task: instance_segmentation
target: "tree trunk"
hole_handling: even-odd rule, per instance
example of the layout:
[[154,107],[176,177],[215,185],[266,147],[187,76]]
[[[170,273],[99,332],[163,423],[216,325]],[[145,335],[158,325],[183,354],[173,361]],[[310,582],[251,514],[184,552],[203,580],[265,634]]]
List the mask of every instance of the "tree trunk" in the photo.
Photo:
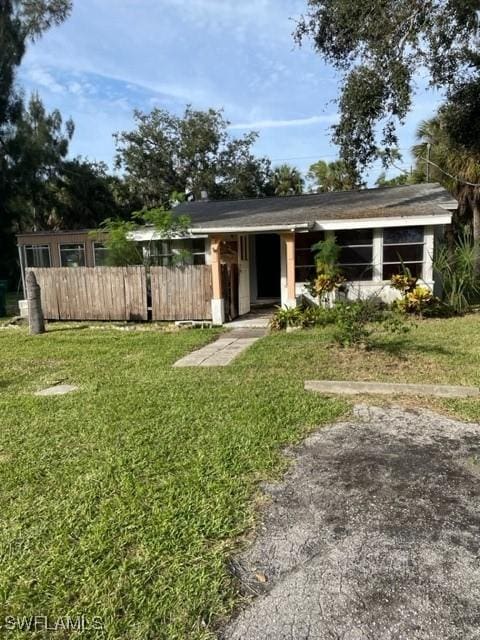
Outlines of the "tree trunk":
[[34,272],[29,270],[26,277],[26,283],[28,307],[30,334],[35,335],[45,333],[45,326],[43,313],[41,305],[41,294],[40,287],[37,282]]

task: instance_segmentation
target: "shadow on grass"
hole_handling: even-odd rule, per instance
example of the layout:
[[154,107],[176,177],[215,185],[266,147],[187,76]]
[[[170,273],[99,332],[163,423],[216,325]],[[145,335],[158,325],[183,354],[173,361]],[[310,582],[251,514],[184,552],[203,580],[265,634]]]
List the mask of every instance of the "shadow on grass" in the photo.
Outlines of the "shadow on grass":
[[428,354],[448,356],[453,356],[455,355],[453,351],[442,346],[428,344],[426,343],[415,343],[411,342],[407,339],[400,339],[396,340],[384,341],[376,340],[372,346],[372,351],[382,351],[390,355],[396,356],[400,359],[404,359],[410,354],[420,353],[425,355]]
[[69,326],[65,326],[49,323],[46,328],[46,333],[69,332],[75,332],[89,329],[91,325],[85,324],[87,325]]

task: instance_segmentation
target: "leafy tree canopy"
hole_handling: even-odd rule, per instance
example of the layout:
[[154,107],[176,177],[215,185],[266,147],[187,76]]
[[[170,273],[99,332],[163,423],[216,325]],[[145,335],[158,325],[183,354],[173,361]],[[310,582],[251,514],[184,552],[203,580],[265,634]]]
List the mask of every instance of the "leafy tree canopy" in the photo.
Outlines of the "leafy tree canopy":
[[150,208],[165,205],[173,191],[193,194],[198,200],[204,190],[213,198],[253,197],[265,195],[269,189],[270,163],[266,158],[255,158],[251,148],[259,135],[253,131],[240,138],[231,138],[228,132],[229,121],[225,120],[221,111],[213,109],[198,111],[189,106],[181,117],[162,109],[155,109],[149,114],[135,111],[136,128],[132,131],[124,131],[116,134],[117,154],[116,160],[117,168],[124,168],[125,178],[130,189],[143,203],[146,208]]
[[403,121],[410,108],[414,89],[414,75],[419,72],[426,73],[432,86],[446,88],[448,94],[454,93],[460,78],[467,85],[478,71],[479,55],[477,44],[479,20],[480,0],[364,0],[358,3],[347,0],[307,0],[307,12],[298,23],[295,36],[298,43],[307,38],[311,39],[318,53],[344,75],[339,99],[340,121],[334,128],[333,139],[340,147],[341,157],[353,168],[362,169],[375,158],[379,147],[386,149],[385,162],[389,160],[388,151],[398,145],[396,130],[398,123]]

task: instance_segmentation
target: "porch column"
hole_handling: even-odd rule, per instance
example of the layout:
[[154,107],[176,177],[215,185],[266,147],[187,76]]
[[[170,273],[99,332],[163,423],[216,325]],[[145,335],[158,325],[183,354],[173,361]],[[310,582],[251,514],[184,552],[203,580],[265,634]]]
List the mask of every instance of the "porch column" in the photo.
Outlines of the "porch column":
[[289,307],[296,307],[295,266],[295,232],[281,234],[282,244],[282,284],[285,283],[282,287],[282,306]]
[[217,237],[212,237],[210,245],[211,257],[212,280],[213,296],[211,303],[212,309],[212,321],[213,325],[223,325],[225,320],[224,301],[222,291],[221,262],[221,240]]

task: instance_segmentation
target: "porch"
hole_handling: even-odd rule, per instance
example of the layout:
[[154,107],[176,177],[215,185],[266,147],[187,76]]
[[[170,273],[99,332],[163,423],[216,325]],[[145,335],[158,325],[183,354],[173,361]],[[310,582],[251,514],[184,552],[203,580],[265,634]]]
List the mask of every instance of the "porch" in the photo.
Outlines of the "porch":
[[212,265],[212,324],[219,325],[229,322],[232,327],[239,322],[236,318],[242,318],[242,326],[262,327],[267,326],[274,306],[296,306],[295,285],[295,232],[266,232],[215,235],[209,238],[209,249],[207,253],[207,260]]

